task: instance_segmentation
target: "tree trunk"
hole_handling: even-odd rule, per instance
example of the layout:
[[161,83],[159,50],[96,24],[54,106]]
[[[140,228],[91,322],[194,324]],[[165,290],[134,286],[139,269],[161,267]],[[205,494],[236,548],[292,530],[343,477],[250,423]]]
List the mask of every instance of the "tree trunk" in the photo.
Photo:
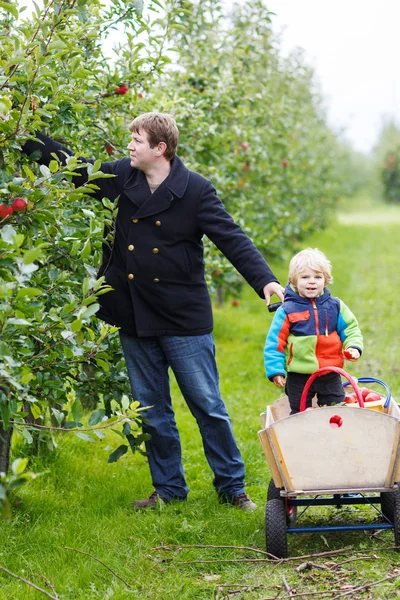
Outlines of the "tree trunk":
[[13,432],[13,427],[6,428],[5,430],[0,422],[0,472],[8,473],[9,468],[10,456],[11,444],[11,440]]

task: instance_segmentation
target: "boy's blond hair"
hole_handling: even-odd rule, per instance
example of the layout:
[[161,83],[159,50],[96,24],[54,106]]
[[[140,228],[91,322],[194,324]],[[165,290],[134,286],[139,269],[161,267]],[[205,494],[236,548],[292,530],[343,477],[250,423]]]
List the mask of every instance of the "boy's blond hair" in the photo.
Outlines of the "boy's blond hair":
[[308,248],[301,251],[292,258],[289,265],[289,272],[288,277],[289,281],[292,285],[297,286],[297,282],[300,274],[308,268],[314,270],[312,271],[320,272],[324,275],[326,284],[328,284],[333,280],[331,272],[332,271],[332,267],[331,263],[325,255],[325,254],[316,248]]

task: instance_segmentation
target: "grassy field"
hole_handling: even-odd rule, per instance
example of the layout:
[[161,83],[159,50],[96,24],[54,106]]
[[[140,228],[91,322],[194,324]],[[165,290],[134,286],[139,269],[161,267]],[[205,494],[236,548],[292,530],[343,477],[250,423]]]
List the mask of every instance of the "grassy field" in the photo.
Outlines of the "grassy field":
[[[152,490],[145,457],[127,455],[115,464],[107,465],[108,444],[117,445],[112,433],[104,440],[90,445],[70,433],[59,439],[59,452],[50,458],[31,461],[31,469],[45,474],[21,490],[21,505],[15,509],[11,523],[2,524],[0,530],[0,566],[46,590],[49,596],[63,600],[113,600],[266,599],[295,597],[287,588],[296,588],[298,598],[392,598],[400,595],[399,554],[393,550],[393,532],[356,532],[289,536],[289,553],[293,560],[277,565],[265,560],[265,556],[250,549],[265,551],[264,509],[269,473],[257,436],[260,425],[259,415],[277,395],[276,388],[265,379],[262,354],[265,336],[272,317],[252,291],[247,289],[236,308],[229,304],[215,310],[217,353],[222,389],[247,469],[247,491],[260,507],[253,514],[245,514],[227,505],[219,505],[212,486],[212,475],[205,460],[197,427],[175,386],[175,408],[182,439],[184,466],[191,491],[187,503],[167,505],[144,514],[130,510],[130,500],[149,496]],[[356,376],[379,376],[391,386],[394,397],[400,398],[399,335],[400,318],[398,311],[400,237],[399,232],[400,210],[373,205],[366,198],[353,207],[349,204],[341,206],[339,218],[329,229],[305,240],[302,246],[318,247],[327,253],[334,266],[333,294],[342,297],[357,316],[365,337],[365,351],[360,361],[348,369]],[[35,600],[46,596],[3,571],[0,575],[0,600]],[[316,510],[310,519],[315,523],[374,518],[367,510],[350,508]],[[293,557],[344,549],[343,553],[297,560]],[[276,264],[272,267],[284,283],[286,278],[287,264]],[[373,584],[392,575],[398,575],[399,579]],[[309,568],[297,568],[308,561]],[[351,589],[364,585],[358,593]],[[219,546],[201,549],[200,545]]]

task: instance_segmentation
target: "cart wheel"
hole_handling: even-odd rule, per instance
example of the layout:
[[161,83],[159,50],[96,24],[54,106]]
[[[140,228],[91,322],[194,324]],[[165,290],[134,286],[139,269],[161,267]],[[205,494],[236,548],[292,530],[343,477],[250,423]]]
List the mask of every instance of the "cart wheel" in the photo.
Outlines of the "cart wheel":
[[267,501],[265,511],[265,520],[266,548],[267,552],[278,558],[283,558],[287,557],[287,535],[285,503],[282,499],[272,499]]
[[394,522],[395,510],[395,505],[396,497],[400,497],[400,490],[397,490],[393,492],[381,492],[380,496],[381,504],[381,510],[384,516],[392,523]]
[[274,483],[272,478],[269,483],[267,497],[267,501],[274,499],[284,500],[286,507],[286,524],[289,526],[295,522],[297,517],[297,506],[289,505],[287,499],[281,497],[280,493],[280,489]]
[[398,546],[397,551],[399,551],[400,549],[400,494],[395,494],[394,511],[394,518],[393,522],[394,528],[394,532],[395,546]]

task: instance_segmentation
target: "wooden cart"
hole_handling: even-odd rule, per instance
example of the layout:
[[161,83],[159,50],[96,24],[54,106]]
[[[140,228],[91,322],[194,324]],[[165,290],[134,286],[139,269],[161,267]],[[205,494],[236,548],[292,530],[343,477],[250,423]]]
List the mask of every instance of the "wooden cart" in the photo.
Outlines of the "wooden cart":
[[[302,396],[300,412],[290,416],[287,398],[283,397],[267,408],[263,416],[264,428],[258,433],[272,476],[269,486],[265,512],[266,546],[269,553],[277,557],[287,557],[287,534],[318,531],[394,529],[395,546],[400,545],[400,493],[395,482],[400,482],[400,409],[389,393],[382,396],[383,411],[366,409],[359,389],[353,378],[344,371],[335,367],[326,367],[315,372],[309,379]],[[334,505],[341,506],[348,504],[379,504],[380,523],[356,525],[305,527],[295,527],[298,506]],[[305,410],[307,391],[316,377],[330,371],[338,372],[351,383],[358,400],[358,405],[334,406]],[[362,382],[369,381],[384,383],[372,378],[363,378]]]

